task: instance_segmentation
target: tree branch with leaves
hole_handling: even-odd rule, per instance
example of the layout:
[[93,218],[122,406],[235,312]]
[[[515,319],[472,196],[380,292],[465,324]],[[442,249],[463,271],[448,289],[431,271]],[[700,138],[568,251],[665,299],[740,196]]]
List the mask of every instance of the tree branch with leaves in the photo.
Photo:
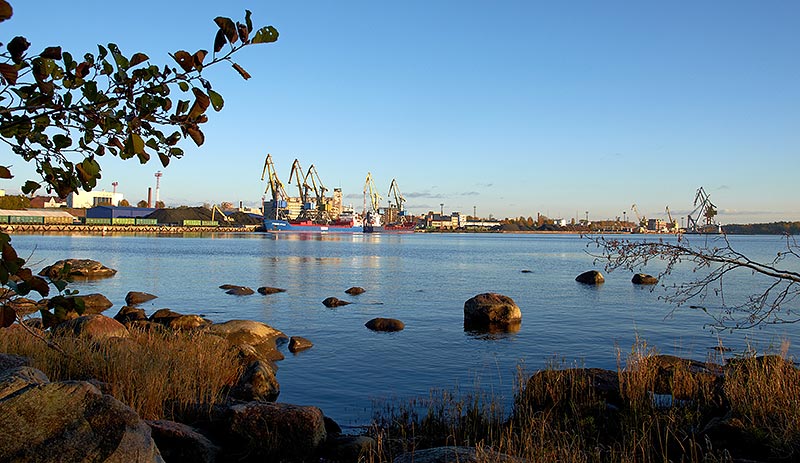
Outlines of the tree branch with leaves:
[[[771,261],[757,261],[734,249],[726,235],[720,235],[719,239],[704,239],[701,244],[691,243],[685,235],[679,235],[674,243],[660,238],[656,240],[636,240],[613,237],[592,237],[587,246],[594,249],[588,252],[610,272],[619,269],[638,271],[654,262],[662,262],[664,266],[658,276],[660,281],[667,279],[679,266],[691,270],[692,277],[687,281],[661,285],[667,291],[661,298],[677,308],[689,304],[690,308],[704,311],[712,317],[711,326],[718,329],[748,329],[767,324],[795,323],[800,321],[800,311],[795,305],[800,295],[800,272],[795,270],[800,264],[800,247],[793,236],[786,235],[783,247]],[[764,284],[760,289],[742,298],[734,300],[725,294],[726,282],[729,276],[738,271],[748,272],[752,275],[764,277]],[[715,307],[709,307],[705,304],[713,295]]]
[[[166,168],[171,159],[184,156],[179,142],[188,138],[199,147],[206,141],[201,126],[208,122],[207,109],[222,110],[224,99],[203,76],[204,68],[229,63],[242,78],[250,79],[249,73],[232,58],[241,49],[252,45],[276,42],[279,33],[272,25],[254,29],[250,11],[246,11],[243,23],[224,17],[215,18],[217,29],[212,52],[201,49],[191,53],[182,49],[170,54],[175,64],[158,65],[143,53],[124,54],[114,42],[99,46],[97,52],[74,55],[56,45],[43,48],[41,52],[31,53],[31,43],[23,36],[12,37],[0,51],[0,140],[25,161],[34,163],[40,179],[26,181],[22,188],[23,194],[31,194],[43,187],[62,198],[79,189],[91,192],[101,177],[100,158],[109,154],[125,160],[135,158],[143,165],[155,157]],[[8,235],[0,232],[2,255],[0,262],[0,284],[10,287],[18,297],[35,290],[44,298],[49,294],[48,283],[25,268],[25,261],[16,255]],[[0,0],[0,23],[11,18],[14,10],[6,0]],[[6,326],[14,315],[6,307],[0,315],[0,325]],[[13,177],[10,166],[0,166],[0,178],[9,179]],[[2,296],[0,303],[4,303],[8,296]]]

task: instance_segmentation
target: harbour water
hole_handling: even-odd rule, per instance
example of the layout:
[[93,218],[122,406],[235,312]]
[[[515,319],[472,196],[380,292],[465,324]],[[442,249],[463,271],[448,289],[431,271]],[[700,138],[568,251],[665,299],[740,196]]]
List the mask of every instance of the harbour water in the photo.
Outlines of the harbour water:
[[[719,343],[734,350],[728,356],[753,348],[765,351],[789,340],[793,355],[800,340],[800,325],[785,325],[733,333],[708,330],[709,316],[687,307],[676,310],[659,299],[664,290],[631,285],[629,272],[606,273],[606,283],[596,288],[575,283],[574,277],[587,269],[602,269],[587,252],[587,239],[576,235],[454,234],[365,235],[279,235],[250,233],[195,236],[155,236],[15,235],[12,242],[35,270],[63,258],[93,258],[119,271],[113,278],[71,284],[83,294],[102,292],[116,305],[105,313],[112,317],[123,304],[128,291],[146,291],[160,297],[141,306],[149,313],[164,307],[183,313],[197,313],[217,322],[235,319],[250,319],[265,322],[287,333],[311,339],[315,347],[294,355],[282,347],[287,358],[279,363],[280,402],[315,405],[344,426],[368,424],[376,401],[427,396],[432,389],[482,389],[511,400],[519,365],[530,372],[555,361],[601,368],[617,368],[617,350],[629,351],[637,336],[664,353],[705,359]],[[497,292],[512,297],[524,313],[521,328],[517,333],[480,334],[463,331],[463,302],[482,292]],[[785,245],[785,238],[774,236],[731,236],[733,248],[755,258],[771,260]],[[726,278],[727,302],[757,290],[765,281],[743,272]],[[217,287],[223,284],[282,287],[288,291],[271,295],[232,296]],[[406,324],[404,332],[375,334],[363,326],[373,317],[398,318]],[[354,302],[350,305],[331,310],[320,302],[330,296]],[[666,283],[691,278],[690,268],[681,268]],[[343,290],[358,285],[368,290],[360,296],[347,296]],[[644,269],[657,275],[659,267]]]

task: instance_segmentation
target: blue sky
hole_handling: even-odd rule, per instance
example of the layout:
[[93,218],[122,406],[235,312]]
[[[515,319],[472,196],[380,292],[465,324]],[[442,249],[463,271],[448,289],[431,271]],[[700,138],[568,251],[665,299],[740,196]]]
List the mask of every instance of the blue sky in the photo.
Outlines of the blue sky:
[[[266,187],[259,178],[266,154],[271,152],[285,183],[293,159],[299,158],[304,168],[314,163],[327,187],[342,187],[349,202],[360,206],[364,178],[370,170],[383,196],[395,177],[413,213],[443,209],[499,217],[544,214],[554,217],[614,218],[635,203],[646,216],[661,217],[667,204],[676,216],[691,210],[695,190],[702,185],[719,207],[721,223],[800,219],[800,161],[800,3],[792,1],[635,2],[433,1],[380,2],[354,1],[215,2],[207,1],[69,2],[16,0],[14,18],[2,25],[4,42],[16,35],[26,35],[35,49],[58,43],[76,55],[113,41],[126,52],[145,51],[157,64],[171,62],[168,52],[211,48],[216,28],[212,19],[219,15],[240,19],[249,8],[257,25],[273,25],[281,32],[278,43],[244,49],[236,60],[254,77],[245,82],[228,66],[208,70],[208,77],[227,102],[222,113],[211,113],[203,148],[184,143],[187,155],[163,171],[161,197],[170,205],[228,201],[257,205]],[[159,165],[104,159],[101,187],[110,190],[112,180],[133,202],[144,198]],[[29,170],[5,148],[0,148],[3,164],[11,164],[18,179],[29,178]],[[6,180],[2,186],[11,193],[20,186]]]

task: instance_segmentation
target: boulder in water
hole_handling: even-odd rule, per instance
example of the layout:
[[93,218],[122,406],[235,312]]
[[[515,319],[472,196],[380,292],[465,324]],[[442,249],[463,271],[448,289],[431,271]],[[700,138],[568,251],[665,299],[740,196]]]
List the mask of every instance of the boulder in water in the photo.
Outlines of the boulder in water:
[[[39,273],[39,275],[48,277],[52,280],[62,278],[80,277],[89,278],[99,278],[110,277],[116,274],[116,270],[105,266],[100,262],[88,259],[67,259],[58,261],[55,263],[42,269]],[[65,266],[69,267],[65,271]]]
[[399,320],[390,318],[382,318],[378,317],[368,321],[365,325],[367,328],[373,331],[388,332],[395,332],[403,330],[405,326],[403,322]]
[[633,284],[644,285],[653,285],[657,284],[659,280],[655,277],[648,274],[638,273],[633,276],[631,280]]
[[464,321],[465,327],[472,327],[476,328],[519,324],[522,318],[520,309],[510,297],[495,293],[484,293],[475,296],[464,303]]
[[602,274],[598,271],[594,270],[590,270],[579,275],[575,279],[575,281],[585,284],[590,285],[596,285],[604,283],[604,278]]
[[335,297],[328,297],[322,301],[323,305],[324,305],[329,308],[333,308],[348,305],[350,304],[350,302],[344,301],[339,299]]

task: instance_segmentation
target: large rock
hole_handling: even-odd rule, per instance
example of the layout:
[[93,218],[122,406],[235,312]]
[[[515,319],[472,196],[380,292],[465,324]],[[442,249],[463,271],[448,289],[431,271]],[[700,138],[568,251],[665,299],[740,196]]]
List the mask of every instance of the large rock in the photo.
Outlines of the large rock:
[[364,324],[369,329],[373,331],[388,332],[395,332],[403,330],[405,326],[403,322],[399,320],[390,318],[382,318],[378,317],[370,320]]
[[288,340],[288,337],[282,332],[264,323],[248,320],[233,320],[222,323],[213,324],[208,327],[209,332],[225,338],[231,343],[235,345],[249,344],[263,357],[269,360],[279,360],[283,359],[283,355],[277,350],[277,342]]
[[579,275],[575,279],[575,281],[585,284],[590,285],[596,285],[604,283],[604,278],[602,274],[598,271],[594,270],[590,270]]
[[196,429],[184,424],[166,420],[145,421],[151,429],[151,434],[161,454],[166,461],[171,462],[194,463],[214,463],[221,449]]
[[230,395],[235,399],[249,402],[250,401],[272,402],[276,401],[280,393],[280,386],[275,375],[275,369],[270,363],[259,360],[255,360],[249,364],[237,383],[231,390]]
[[94,340],[119,337],[120,338],[127,338],[130,334],[127,328],[122,324],[116,320],[99,314],[92,314],[79,317],[59,324],[55,329],[56,332],[62,334],[72,334],[76,336],[88,338]]
[[252,461],[310,461],[325,441],[327,435],[322,411],[318,407],[301,406],[279,403],[250,402],[246,404],[232,406],[229,410],[229,418],[226,429],[230,444],[228,449],[241,451]]
[[144,309],[128,306],[123,306],[120,310],[113,318],[121,323],[126,324],[131,323],[137,321],[146,321],[147,317]]
[[[6,370],[23,366],[28,366],[32,365],[32,360],[28,357],[11,354],[4,353],[0,353],[0,373]],[[0,329],[0,336],[4,336],[6,329]]]
[[175,319],[180,317],[184,315],[171,310],[167,308],[163,308],[156,311],[150,316],[149,321],[161,324],[165,326],[169,326],[170,322]]
[[127,294],[125,298],[126,304],[131,305],[135,305],[143,303],[157,298],[157,296],[144,292],[131,291]]
[[303,337],[297,336],[292,336],[289,341],[288,348],[290,352],[295,353],[308,349],[313,347],[313,343],[309,340]]
[[263,295],[267,295],[279,293],[286,292],[286,290],[281,288],[271,287],[260,287],[257,289],[258,293],[259,293]]
[[250,295],[254,294],[254,292],[251,288],[243,286],[238,286],[231,288],[226,291],[226,294],[241,296]]
[[494,326],[518,325],[522,318],[520,309],[510,297],[495,293],[483,293],[475,296],[464,303],[464,325],[468,328],[488,328]]
[[170,319],[168,326],[174,330],[192,330],[208,326],[212,323],[210,321],[198,315],[183,315],[179,317]]
[[137,415],[134,411],[111,396],[104,394],[88,382],[72,381],[52,383],[40,382],[41,378],[33,378],[28,386],[0,399],[0,453],[5,461],[46,462],[128,462],[139,463],[164,461],[150,434],[150,429]]
[[392,463],[480,463],[488,461],[500,463],[523,463],[524,460],[489,450],[485,451],[479,451],[474,447],[439,447],[413,451],[402,454],[394,459]]
[[75,300],[84,302],[84,310],[83,314],[98,314],[113,306],[113,303],[104,295],[97,293],[92,293],[94,294],[80,295],[73,296]]
[[610,404],[616,407],[621,407],[623,403],[618,372],[609,370],[594,368],[574,368],[570,369],[538,371],[529,378],[523,391],[517,399],[523,401],[526,409],[539,410],[554,407],[570,407],[574,409],[587,408],[594,408],[597,403],[601,401],[606,404]]
[[18,366],[0,371],[0,411],[2,408],[2,400],[34,384],[44,384],[50,382],[45,374],[39,370],[28,366]]
[[365,292],[366,291],[364,288],[360,287],[352,287],[348,289],[344,292],[350,295],[359,295]]
[[25,316],[36,312],[47,307],[47,300],[36,301],[28,298],[18,297],[18,298],[10,300],[4,305],[14,310],[18,316]]
[[644,285],[653,285],[657,284],[659,280],[655,277],[648,274],[638,273],[633,276],[631,280],[633,284]]
[[328,297],[322,301],[323,305],[324,305],[329,308],[341,307],[342,306],[349,305],[350,303],[351,302],[341,300],[335,297]]
[[88,259],[68,259],[61,260],[53,264],[42,269],[38,274],[42,276],[46,276],[51,279],[57,279],[63,276],[61,274],[64,269],[65,265],[69,265],[69,269],[66,276],[71,277],[100,278],[109,277],[115,275],[117,271],[103,265],[100,262]]

